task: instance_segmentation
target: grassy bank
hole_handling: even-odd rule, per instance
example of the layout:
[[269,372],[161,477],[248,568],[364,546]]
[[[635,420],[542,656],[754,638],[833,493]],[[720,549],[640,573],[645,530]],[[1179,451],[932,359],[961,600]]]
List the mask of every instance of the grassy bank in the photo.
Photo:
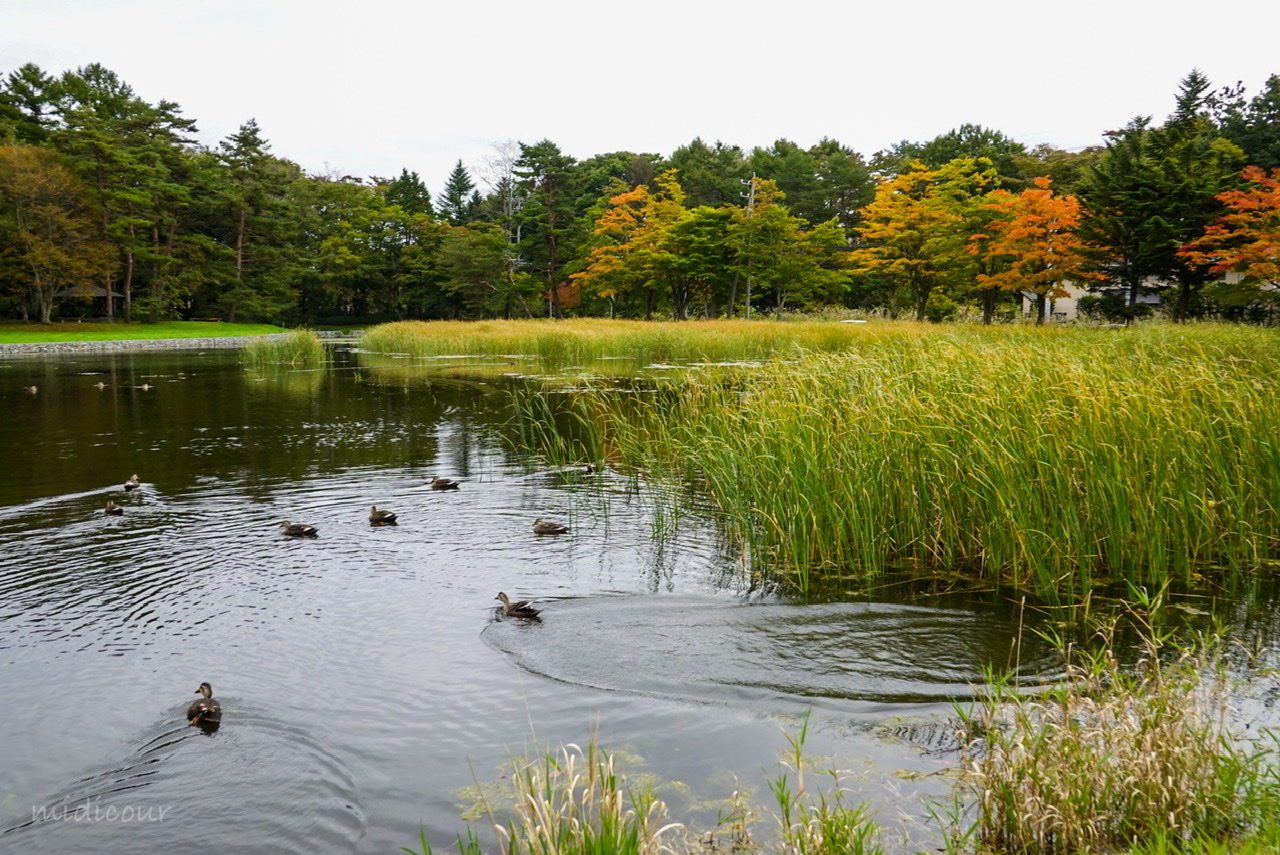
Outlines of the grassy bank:
[[283,332],[284,328],[267,324],[233,324],[216,322],[177,321],[154,324],[92,323],[61,323],[48,325],[0,323],[0,344],[25,343],[133,340],[198,338],[212,338],[260,335]]
[[695,484],[718,503],[729,532],[745,545],[757,568],[783,570],[802,589],[828,570],[838,576],[853,568],[867,579],[894,565],[966,571],[1061,602],[1081,597],[1097,584],[1126,580],[1151,587],[1255,570],[1280,555],[1280,447],[1273,430],[1280,421],[1280,333],[1252,328],[1154,326],[1133,330],[953,330],[920,334],[905,330],[865,339],[843,352],[799,355],[711,380],[694,373],[644,396],[586,389],[569,396],[531,396],[520,403],[528,438],[553,459],[611,458],[663,478]]

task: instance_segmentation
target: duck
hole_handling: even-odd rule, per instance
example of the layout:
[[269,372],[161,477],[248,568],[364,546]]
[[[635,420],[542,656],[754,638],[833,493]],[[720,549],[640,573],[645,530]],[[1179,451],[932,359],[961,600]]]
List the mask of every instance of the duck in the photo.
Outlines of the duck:
[[100,390],[106,388],[106,384],[100,380],[98,383],[94,384],[95,388]]
[[187,711],[187,717],[189,725],[206,724],[216,724],[220,722],[222,713],[220,703],[212,697],[212,686],[207,682],[202,682],[195,693],[203,695],[202,699],[192,702]]
[[379,510],[376,506],[372,506],[369,518],[370,524],[375,526],[390,525],[395,525],[397,518],[397,513],[383,509]]
[[319,531],[314,526],[303,524],[294,524],[287,521],[279,523],[287,536],[296,537],[316,537]]
[[544,535],[545,534],[562,534],[568,532],[568,527],[558,523],[537,519],[533,524],[533,529],[536,534]]
[[134,474],[124,483],[124,490],[127,492],[140,488],[141,484],[138,474]]
[[108,515],[122,515],[124,512],[124,507],[116,503],[111,499],[107,499],[104,512]]
[[505,615],[510,617],[525,618],[533,618],[540,614],[540,609],[533,608],[531,600],[524,600],[511,602],[508,596],[505,592],[500,592],[495,599],[502,601],[502,610]]
[[24,386],[23,392],[30,394],[37,394],[38,390],[38,386],[33,385]]
[[459,481],[451,479],[438,477],[434,477],[430,483],[431,488],[435,490],[443,490],[458,489],[460,485]]

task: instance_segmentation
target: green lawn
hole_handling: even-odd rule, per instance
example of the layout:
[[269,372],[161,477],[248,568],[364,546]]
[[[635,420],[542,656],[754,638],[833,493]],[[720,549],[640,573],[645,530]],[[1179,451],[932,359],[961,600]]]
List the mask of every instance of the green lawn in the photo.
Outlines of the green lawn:
[[0,323],[0,344],[15,343],[202,338],[261,335],[288,331],[281,327],[268,324],[239,324],[189,321],[152,324],[96,323],[58,323],[46,325],[32,324]]

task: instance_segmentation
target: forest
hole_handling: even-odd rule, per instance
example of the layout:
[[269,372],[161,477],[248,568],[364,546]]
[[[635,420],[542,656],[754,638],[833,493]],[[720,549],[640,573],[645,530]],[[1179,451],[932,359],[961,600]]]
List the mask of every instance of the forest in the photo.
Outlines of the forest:
[[1012,319],[1027,298],[1038,323],[1068,282],[1088,287],[1081,311],[1115,323],[1153,311],[1146,295],[1159,294],[1159,311],[1179,320],[1209,318],[1274,324],[1280,317],[1280,76],[1274,74],[1252,95],[1243,84],[1218,87],[1195,69],[1178,82],[1169,117],[1136,116],[1080,152],[1021,144],[997,130],[967,124],[927,141],[903,141],[867,157],[829,137],[807,148],[785,139],[753,149],[696,138],[667,155],[618,151],[576,160],[551,141],[495,143],[492,157],[470,169],[460,161],[435,193],[407,166],[396,176],[313,175],[276,152],[255,119],[213,146],[196,143],[197,124],[174,102],[148,103],[112,70],[95,63],[54,76],[30,62],[0,77],[0,316],[42,323],[73,316],[148,322],[213,318],[301,325],[362,324],[392,320],[600,316],[622,318],[736,318],[834,309],[942,322],[965,312],[986,322]]

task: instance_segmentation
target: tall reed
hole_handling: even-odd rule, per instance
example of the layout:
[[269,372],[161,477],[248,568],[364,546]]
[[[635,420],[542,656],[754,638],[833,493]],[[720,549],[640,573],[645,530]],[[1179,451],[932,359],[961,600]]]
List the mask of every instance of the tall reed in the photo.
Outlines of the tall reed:
[[360,349],[385,353],[404,353],[419,356],[460,355],[523,355],[540,357],[554,364],[581,361],[598,357],[630,357],[642,364],[694,360],[717,361],[751,359],[809,351],[839,351],[886,336],[901,335],[901,329],[911,329],[915,335],[936,335],[939,328],[916,325],[865,325],[815,321],[770,322],[766,321],[738,321],[656,322],[586,319],[574,319],[562,321],[537,320],[466,322],[441,321],[427,322],[409,321],[384,324],[365,331],[360,338]]
[[[587,390],[572,398],[573,424],[589,425],[591,450],[615,455],[653,474],[697,483],[720,505],[730,529],[766,567],[785,569],[803,587],[815,572],[854,567],[871,576],[896,563],[971,570],[1058,601],[1080,597],[1100,582],[1120,580],[1156,587],[1171,579],[1190,584],[1221,566],[1247,571],[1280,553],[1280,394],[1280,337],[1274,331],[1220,327],[1152,328],[1128,331],[953,331],[947,334],[881,336],[847,352],[796,355],[724,378],[693,375],[661,384],[655,394],[626,396]],[[566,452],[555,422],[545,422],[544,449]]]
[[1216,641],[1184,649],[1172,662],[1149,626],[1144,634],[1145,654],[1136,672],[1119,665],[1109,636],[1101,647],[1084,652],[1067,649],[1066,680],[1040,697],[1020,694],[1011,683],[994,676],[974,711],[963,714],[966,747],[962,788],[977,818],[965,838],[981,851],[1046,855],[1092,852],[1171,851],[1243,851],[1244,842],[1275,838],[1280,807],[1280,779],[1274,735],[1262,733],[1264,744],[1251,743],[1228,727],[1230,681]]
[[323,364],[326,358],[325,346],[315,332],[304,330],[299,330],[284,336],[257,338],[247,344],[244,350],[246,364],[254,368],[261,368],[273,364],[284,364],[313,367]]

